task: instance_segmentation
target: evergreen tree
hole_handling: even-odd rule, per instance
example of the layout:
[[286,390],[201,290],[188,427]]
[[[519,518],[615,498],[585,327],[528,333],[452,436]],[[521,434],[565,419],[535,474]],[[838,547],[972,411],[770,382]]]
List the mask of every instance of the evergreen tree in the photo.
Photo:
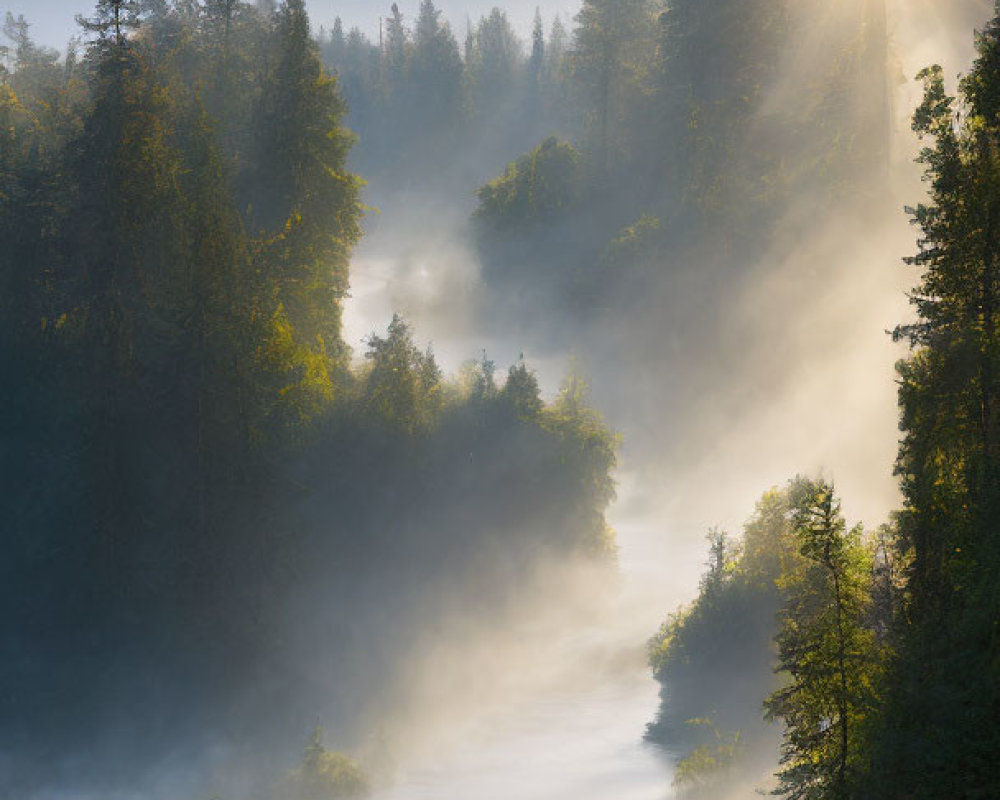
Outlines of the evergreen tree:
[[500,394],[503,401],[509,405],[518,418],[525,420],[534,420],[538,418],[542,411],[544,404],[541,399],[539,386],[536,376],[527,368],[522,356],[516,364],[510,367],[506,380]]
[[780,615],[781,629],[777,636],[780,671],[788,676],[788,683],[770,696],[764,705],[770,719],[783,719],[785,726],[779,793],[795,800],[847,799],[854,796],[852,785],[864,768],[862,724],[875,705],[873,691],[879,660],[872,633],[865,627],[870,601],[871,556],[861,539],[860,527],[847,531],[831,486],[823,482],[799,482],[792,498],[792,522],[805,567],[781,578],[780,584],[786,598]]
[[538,93],[541,84],[543,71],[546,59],[545,47],[544,30],[540,9],[536,8],[532,31],[531,41],[532,43],[528,66],[529,80],[529,89]]
[[428,131],[426,139],[440,146],[433,149],[435,163],[439,162],[446,152],[451,152],[456,144],[455,132],[460,130],[459,124],[462,107],[462,85],[464,69],[457,43],[448,24],[440,22],[440,14],[432,0],[422,0],[417,21],[408,75],[408,84],[411,95],[410,121],[420,129]]
[[140,0],[98,0],[93,17],[87,18],[78,15],[77,21],[85,31],[96,34],[100,42],[110,41],[119,46],[124,43],[127,32],[138,27],[139,23],[140,7]]
[[194,104],[186,110],[182,143],[189,167],[183,187],[188,209],[184,219],[186,252],[182,256],[168,306],[161,311],[172,326],[184,377],[180,390],[195,439],[190,443],[197,496],[197,527],[204,541],[219,496],[226,496],[235,476],[242,475],[250,458],[250,430],[261,422],[251,411],[262,400],[256,394],[251,375],[254,353],[266,334],[253,314],[255,282],[250,272],[246,234],[232,199],[214,126],[202,107]]
[[387,335],[383,338],[373,334],[369,339],[366,358],[371,364],[364,383],[364,406],[382,423],[410,433],[425,429],[434,419],[440,392],[440,373],[431,353],[422,353],[413,343],[408,325],[397,313],[388,327]]
[[620,147],[623,132],[619,122],[625,117],[629,90],[638,78],[644,60],[649,54],[644,44],[650,21],[650,10],[648,0],[585,0],[576,20],[577,26],[574,35],[574,75],[586,94],[588,109],[591,147],[598,171],[605,172],[611,166],[612,150]]
[[13,44],[13,58],[12,63],[14,71],[22,73],[34,66],[42,64],[52,65],[58,58],[58,53],[48,48],[40,47],[32,40],[30,33],[30,25],[25,19],[23,15],[14,16],[11,12],[7,12],[3,25],[3,35]]
[[907,504],[898,522],[904,563],[909,563],[904,604],[898,623],[899,654],[890,677],[891,700],[873,735],[872,796],[891,798],[988,797],[1000,792],[994,757],[999,742],[994,721],[1000,711],[1000,663],[996,621],[1000,616],[1000,599],[996,591],[1000,546],[996,521],[1000,503],[997,416],[1000,401],[997,314],[1000,198],[1000,123],[996,117],[1000,92],[1000,18],[992,20],[977,38],[977,58],[956,99],[945,91],[943,70],[936,66],[923,70],[925,97],[914,117],[913,128],[928,143],[920,157],[930,189],[930,199],[910,210],[921,233],[918,253],[907,261],[921,270],[921,280],[911,295],[918,321],[897,328],[895,336],[910,342],[914,352],[899,367],[902,441],[897,466]]
[[554,72],[561,66],[562,59],[565,57],[568,49],[568,35],[559,15],[557,14],[554,19],[550,31],[546,55],[550,70]]
[[558,13],[552,23],[544,50],[544,63],[541,71],[542,79],[542,98],[547,114],[561,126],[568,130],[575,130],[579,127],[576,121],[577,116],[575,107],[576,91],[571,79],[569,44],[569,36]]
[[489,15],[482,17],[476,26],[471,57],[466,62],[474,92],[474,101],[477,112],[486,117],[494,116],[498,111],[505,108],[512,98],[521,64],[521,44],[505,12],[498,8],[493,8]]
[[790,517],[791,497],[799,492],[803,479],[797,478],[781,489],[773,488],[761,496],[738,541],[716,528],[709,532],[709,557],[695,602],[671,615],[649,643],[649,662],[662,687],[660,707],[655,721],[647,728],[647,739],[671,752],[685,753],[674,779],[678,787],[703,789],[708,797],[728,791],[729,770],[773,757],[769,733],[761,716],[761,703],[775,687],[773,641],[776,634],[783,582],[803,567]]
[[341,17],[337,16],[329,36],[324,55],[324,59],[335,65],[343,64],[347,42]]
[[360,236],[359,219],[361,214],[359,181],[346,170],[346,157],[354,138],[340,126],[345,109],[334,79],[323,73],[315,43],[309,37],[308,21],[302,0],[288,0],[279,11],[277,25],[277,62],[263,90],[257,113],[256,162],[248,172],[252,221],[261,240],[259,258],[266,284],[275,288],[273,295],[259,298],[275,317],[278,332],[286,318],[297,344],[328,360],[328,369],[344,357],[340,334],[340,303],[346,291],[349,252]]
[[[14,794],[136,794],[152,769],[149,744],[239,727],[248,747],[268,748],[297,725],[268,716],[281,675],[302,676],[302,642],[337,641],[322,653],[350,695],[366,684],[342,665],[342,632],[380,642],[390,664],[410,648],[392,643],[437,602],[430,585],[475,586],[471,602],[494,609],[531,584],[539,550],[565,557],[580,550],[603,564],[614,549],[603,511],[613,492],[614,437],[584,402],[578,383],[546,407],[532,373],[521,362],[499,390],[489,361],[477,364],[473,392],[446,385],[431,350],[419,351],[400,318],[371,340],[366,367],[352,370],[340,333],[340,301],[347,288],[348,255],[359,234],[360,182],[345,167],[350,144],[337,84],[321,69],[302,1],[143,0],[98,6],[83,63],[71,52],[64,64],[32,42],[24,20],[11,21],[9,66],[0,84],[0,357],[5,390],[0,426],[0,469],[5,485],[0,583],[5,658],[0,660],[0,771]],[[283,790],[290,796],[361,795],[365,779],[350,758],[325,750],[317,736]],[[380,52],[355,29],[346,37],[343,61],[376,92]],[[360,563],[379,589],[378,612],[358,625],[351,595]],[[455,46],[444,24],[425,43],[433,71],[446,66],[454,89]],[[296,721],[310,714],[314,695],[297,685],[280,700]],[[129,769],[104,770],[97,755],[109,752]],[[47,766],[55,750],[68,756],[55,776]],[[363,680],[379,686],[388,675],[373,669]],[[541,204],[551,205],[545,184],[535,185]],[[428,2],[423,19],[438,19]]]
[[411,44],[409,33],[397,3],[392,3],[390,16],[385,20],[384,35],[384,43],[381,54],[383,90],[388,101],[398,103],[405,94],[406,67]]
[[241,22],[241,17],[246,14],[248,7],[242,0],[206,0],[199,8],[200,14],[208,30],[210,39],[215,40],[216,46],[223,56],[222,61],[225,66],[229,66],[228,62],[233,54],[233,41],[237,27]]

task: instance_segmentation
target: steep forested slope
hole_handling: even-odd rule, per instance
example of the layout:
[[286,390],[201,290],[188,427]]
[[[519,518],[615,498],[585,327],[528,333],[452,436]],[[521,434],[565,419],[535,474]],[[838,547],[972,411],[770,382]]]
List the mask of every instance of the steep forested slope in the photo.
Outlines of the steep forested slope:
[[[896,467],[905,502],[890,524],[868,533],[846,527],[830,485],[796,479],[783,494],[765,495],[739,549],[728,549],[724,537],[713,538],[713,560],[696,603],[668,622],[653,642],[650,659],[664,685],[664,704],[650,735],[675,747],[685,739],[678,724],[683,716],[718,716],[728,738],[695,742],[677,776],[695,791],[718,791],[749,758],[739,731],[749,732],[751,746],[760,734],[757,721],[718,715],[712,702],[731,680],[750,677],[749,692],[761,700],[768,719],[782,723],[783,741],[778,793],[791,798],[993,797],[1000,789],[995,763],[998,668],[995,427],[997,399],[995,324],[997,164],[998,19],[991,20],[977,36],[977,60],[950,97],[939,65],[921,71],[925,97],[913,116],[913,128],[925,145],[918,160],[924,165],[928,197],[908,211],[919,233],[917,253],[905,260],[921,272],[910,296],[916,319],[896,328],[893,337],[910,345],[910,354],[897,365],[902,438]],[[771,579],[740,600],[750,587],[746,572],[759,560],[759,525],[766,517],[779,534],[768,545]],[[742,664],[771,662],[777,676],[771,686],[759,669],[748,676],[723,666],[720,677],[711,667],[733,656]]]
[[448,380],[399,317],[355,360],[340,333],[351,251],[361,235],[362,183],[345,165],[355,137],[342,126],[345,107],[336,80],[323,69],[301,0],[290,0],[271,10],[239,2],[141,3],[102,1],[83,23],[87,44],[64,59],[31,43],[24,20],[8,19],[12,68],[0,87],[0,303],[4,501],[0,600],[3,652],[0,726],[5,789],[23,797],[42,786],[142,790],[147,768],[167,751],[183,751],[192,771],[217,748],[273,745],[259,761],[280,763],[319,719],[347,745],[363,739],[362,712],[379,691],[406,674],[397,664],[419,647],[421,628],[457,604],[470,616],[502,618],[504,609],[541,586],[539,564],[583,560],[613,564],[614,545],[602,513],[613,495],[614,436],[585,402],[583,383],[572,377],[552,404],[543,403],[533,372],[518,362],[500,382],[486,359]]

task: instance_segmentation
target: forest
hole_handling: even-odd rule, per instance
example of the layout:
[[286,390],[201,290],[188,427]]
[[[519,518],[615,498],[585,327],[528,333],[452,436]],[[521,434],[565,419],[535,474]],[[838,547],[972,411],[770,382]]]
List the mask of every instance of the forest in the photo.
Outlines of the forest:
[[[260,748],[282,735],[295,742],[315,725],[309,682],[346,729],[363,714],[357,699],[413,647],[408,630],[456,591],[483,617],[531,586],[546,556],[613,562],[613,540],[602,515],[612,493],[615,438],[586,402],[584,384],[574,375],[548,404],[525,363],[513,364],[501,382],[486,356],[448,379],[397,316],[355,362],[340,335],[340,306],[347,290],[349,254],[360,235],[361,181],[345,167],[353,136],[343,127],[344,101],[322,67],[301,1],[267,12],[234,2],[189,9],[102,2],[83,23],[90,43],[61,62],[31,42],[24,21],[7,18],[15,67],[3,84],[3,356],[5,380],[3,474],[12,484],[4,502],[2,737],[6,795],[22,797],[51,778],[51,763],[78,748],[84,761],[125,763],[179,739],[195,753],[208,737],[245,728]],[[117,786],[112,774],[72,777],[79,791],[91,779]]]
[[[650,494],[686,495],[709,517],[742,496],[697,461],[718,436],[740,439],[749,408],[774,404],[781,428],[812,430],[779,400],[846,335],[817,310],[848,290],[864,270],[904,271],[910,311],[883,324],[897,349],[898,425],[867,434],[898,446],[894,465],[866,464],[894,488],[880,520],[855,523],[844,510],[864,476],[831,476],[809,449],[781,484],[769,470],[741,464],[741,480],[767,488],[736,537],[714,526],[696,596],[669,616],[643,650],[660,698],[629,737],[670,775],[647,796],[722,800],[767,792],[794,800],[1000,798],[1000,533],[1000,89],[1000,4],[962,34],[975,48],[959,79],[933,63],[914,76],[923,99],[899,111],[903,47],[889,0],[582,0],[569,15],[536,11],[530,32],[520,31],[499,6],[457,30],[432,0],[381,9],[378,36],[300,0],[99,0],[81,11],[64,52],[34,40],[31,19],[7,12],[0,51],[0,473],[6,486],[0,517],[0,798],[196,798],[314,800],[367,796],[416,800],[429,795],[398,779],[408,749],[395,739],[433,739],[427,690],[474,672],[472,709],[501,698],[536,638],[560,646],[614,614],[634,556],[612,528],[621,481],[636,475]],[[368,241],[389,239],[403,252],[421,246],[406,218],[461,219],[456,234],[475,292],[448,299],[448,313],[477,320],[462,339],[464,362],[445,366],[404,305],[371,326],[361,348],[346,333]],[[909,221],[911,247],[872,267],[857,256],[893,214]],[[594,800],[619,796],[613,788],[522,793],[479,777],[472,796]],[[920,148],[905,211],[894,205],[902,173],[897,117]],[[573,656],[597,686],[615,681],[616,643],[607,662]],[[837,439],[850,439],[849,407],[813,409]],[[499,366],[484,346],[500,338],[522,356]],[[523,352],[560,363],[562,379],[553,383]],[[657,518],[640,526],[665,539],[681,521]],[[675,581],[679,566],[661,563],[658,581]]]

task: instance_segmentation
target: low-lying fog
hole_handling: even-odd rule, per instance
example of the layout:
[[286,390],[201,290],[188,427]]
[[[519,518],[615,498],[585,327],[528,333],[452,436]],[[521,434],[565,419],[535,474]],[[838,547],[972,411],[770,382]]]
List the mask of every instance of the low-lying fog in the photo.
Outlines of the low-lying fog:
[[[644,663],[643,644],[665,613],[694,595],[704,556],[703,537],[708,526],[721,525],[736,533],[760,492],[800,472],[822,472],[836,481],[848,518],[876,526],[899,501],[891,467],[896,453],[894,363],[904,352],[885,333],[909,315],[905,291],[915,277],[900,259],[914,250],[914,233],[901,207],[920,197],[919,168],[911,162],[917,147],[907,119],[921,92],[913,77],[927,62],[942,61],[950,78],[971,59],[970,31],[991,13],[987,0],[942,2],[891,2],[890,29],[896,63],[888,66],[894,92],[895,135],[890,178],[838,219],[815,220],[790,214],[766,259],[748,268],[745,286],[728,312],[739,358],[726,364],[686,353],[666,342],[638,343],[631,354],[661,359],[650,373],[623,387],[615,361],[630,354],[611,323],[591,332],[569,351],[554,336],[552,346],[540,345],[515,327],[504,329],[493,322],[467,230],[474,186],[467,187],[468,206],[457,206],[443,195],[383,194],[370,186],[367,201],[379,209],[352,264],[352,296],[345,313],[346,338],[361,354],[364,337],[398,310],[411,322],[418,340],[429,341],[448,372],[485,352],[503,370],[523,353],[550,397],[572,361],[581,366],[592,384],[594,400],[624,437],[619,499],[610,516],[618,535],[623,592],[606,617],[554,639],[524,637],[500,692],[471,683],[476,702],[423,728],[398,765],[398,782],[378,794],[380,800],[541,798],[661,798],[670,792],[670,765],[641,739],[645,725],[654,715],[658,690]],[[686,309],[692,296],[679,291],[675,307],[661,310],[680,319],[677,341],[682,343],[699,316]],[[865,236],[847,232],[863,216]]]
[[[886,333],[910,315],[905,291],[917,277],[901,260],[915,249],[915,236],[902,207],[918,201],[922,190],[908,118],[921,93],[913,77],[926,63],[941,61],[950,79],[973,58],[970,32],[993,12],[990,0],[888,0],[892,58],[884,74],[870,76],[892,89],[890,164],[861,197],[846,197],[838,212],[819,216],[807,196],[786,213],[759,257],[726,272],[699,263],[697,248],[659,272],[657,293],[636,302],[626,325],[606,314],[581,323],[553,308],[549,319],[508,318],[509,299],[492,295],[481,274],[470,227],[476,189],[524,151],[520,144],[490,142],[487,153],[455,154],[458,166],[435,187],[387,188],[374,179],[365,189],[366,233],[352,260],[342,335],[361,361],[369,334],[383,334],[394,312],[404,315],[420,347],[429,342],[443,372],[454,375],[467,361],[489,358],[501,379],[522,356],[537,376],[545,399],[555,398],[566,372],[579,371],[590,381],[592,403],[622,436],[617,498],[607,517],[617,535],[619,580],[613,589],[586,570],[540,562],[545,596],[519,597],[521,607],[469,612],[451,597],[448,604],[429,591],[426,616],[408,585],[392,605],[378,603],[410,564],[405,546],[391,560],[374,551],[355,561],[345,544],[342,582],[295,598],[294,609],[321,618],[320,603],[335,607],[343,629],[323,628],[324,641],[285,644],[304,653],[300,673],[268,677],[285,691],[260,707],[295,717],[278,726],[304,731],[323,721],[331,749],[349,750],[372,776],[374,800],[659,800],[671,795],[671,758],[644,740],[645,727],[656,715],[659,688],[646,662],[646,643],[667,614],[695,596],[706,556],[704,536],[715,525],[737,534],[761,493],[799,473],[821,473],[835,482],[847,520],[879,525],[900,502],[892,467],[897,447],[895,361],[905,353]],[[162,754],[160,773],[147,776],[143,798],[186,800],[217,784],[226,800],[253,796],[257,753],[190,753],[196,743]],[[396,529],[432,527],[437,518],[410,519],[429,504],[416,489],[415,512],[388,486],[368,506],[399,504],[404,521],[385,514],[378,541],[391,551]],[[321,4],[308,2],[315,33],[338,15],[370,32],[369,3]],[[316,532],[337,512],[337,497],[304,504],[296,521]],[[459,37],[464,35],[464,12],[475,17],[490,4],[440,0]],[[53,785],[70,785],[77,764],[60,754],[52,758]],[[513,22],[523,34],[535,6],[525,1],[508,4]],[[558,10],[567,23],[577,2],[561,1],[541,4],[547,25]],[[369,622],[373,633],[356,651],[346,631]],[[568,610],[560,597],[594,595],[586,613]],[[808,54],[791,53],[785,73],[794,84]],[[766,785],[775,763],[766,763],[740,796]],[[196,774],[198,759],[221,766],[216,784]],[[477,499],[457,498],[459,523],[475,515]],[[81,9],[77,0],[52,2],[53,18]],[[316,706],[287,708],[281,704],[299,691]],[[341,656],[356,680],[337,684]],[[409,23],[416,17],[416,0],[399,3]],[[440,480],[440,497],[456,495],[450,478]],[[3,757],[0,752],[0,798],[7,799]],[[484,470],[482,483],[493,493],[495,473]],[[448,563],[435,563],[434,580],[448,574]],[[778,85],[771,103],[782,103],[788,86]],[[233,772],[232,763],[249,763],[246,778]],[[10,9],[32,15],[26,2],[11,2]],[[377,484],[383,463],[366,464]],[[486,560],[487,547],[461,556]],[[318,624],[287,635],[311,637]],[[382,573],[361,574],[370,564],[382,565]],[[283,491],[302,491],[290,477]],[[52,28],[40,38],[55,46]],[[351,722],[339,731],[337,712]],[[455,473],[466,469],[463,449]]]

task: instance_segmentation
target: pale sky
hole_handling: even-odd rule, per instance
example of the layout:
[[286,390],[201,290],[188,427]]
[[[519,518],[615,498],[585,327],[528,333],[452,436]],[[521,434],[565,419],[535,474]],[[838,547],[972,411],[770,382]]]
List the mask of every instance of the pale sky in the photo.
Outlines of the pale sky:
[[[540,8],[547,27],[558,12],[565,23],[570,23],[581,3],[576,0],[438,0],[437,5],[451,22],[460,39],[464,34],[466,17],[476,19],[497,4],[507,11],[511,21],[523,36],[527,37],[536,6]],[[77,32],[73,16],[78,13],[87,14],[96,4],[90,0],[0,0],[0,14],[23,14],[32,25],[32,36],[40,43],[62,50],[70,36]],[[321,25],[329,27],[336,16],[341,16],[347,29],[356,25],[373,37],[377,35],[379,17],[387,15],[391,0],[306,0],[316,32]],[[419,0],[396,0],[404,17],[412,21],[419,7]]]

